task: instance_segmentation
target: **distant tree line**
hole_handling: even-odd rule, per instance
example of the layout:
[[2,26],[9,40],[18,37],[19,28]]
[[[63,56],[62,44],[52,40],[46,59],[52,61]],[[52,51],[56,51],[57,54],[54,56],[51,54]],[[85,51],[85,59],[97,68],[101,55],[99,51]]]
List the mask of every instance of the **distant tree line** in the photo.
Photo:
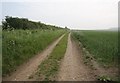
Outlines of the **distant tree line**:
[[6,16],[4,21],[2,21],[2,28],[3,30],[10,29],[25,29],[23,30],[28,29],[45,29],[54,30],[59,29],[63,29],[63,28],[56,26],[51,25],[47,25],[43,23],[39,22],[35,22],[31,21],[26,18],[20,18],[16,17]]

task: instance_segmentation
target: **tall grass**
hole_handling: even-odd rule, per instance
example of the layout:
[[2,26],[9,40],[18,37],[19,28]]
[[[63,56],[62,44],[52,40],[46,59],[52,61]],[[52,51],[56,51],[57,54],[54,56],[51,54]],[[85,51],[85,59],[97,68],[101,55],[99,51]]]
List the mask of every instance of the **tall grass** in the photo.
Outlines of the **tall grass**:
[[75,31],[77,32],[73,32],[73,34],[83,45],[90,53],[94,55],[94,59],[95,57],[101,64],[108,65],[114,65],[112,64],[117,63],[118,51],[118,32],[106,31]]
[[46,30],[42,31],[38,30],[16,30],[12,31],[3,31],[2,36],[2,58],[3,56],[2,61],[3,59],[2,67],[3,69],[2,70],[3,76],[10,73],[11,72],[15,70],[17,66],[18,66],[33,56],[39,52],[40,52],[48,45],[57,38],[64,33],[64,30],[55,30],[57,31]]

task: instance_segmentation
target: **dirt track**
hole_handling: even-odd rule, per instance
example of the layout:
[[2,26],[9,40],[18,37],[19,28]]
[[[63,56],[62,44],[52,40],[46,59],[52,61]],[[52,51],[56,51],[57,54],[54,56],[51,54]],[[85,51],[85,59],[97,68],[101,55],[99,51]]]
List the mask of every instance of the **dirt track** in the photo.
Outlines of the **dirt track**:
[[46,58],[47,58],[47,57],[52,51],[56,45],[62,38],[64,35],[63,35],[55,41],[44,50],[44,51],[32,58],[26,63],[25,63],[19,67],[17,69],[14,73],[11,74],[11,76],[3,78],[3,82],[4,80],[7,81],[16,81],[14,80],[19,81],[26,81],[30,80],[28,79],[31,74],[35,73],[35,72],[42,61]]
[[56,80],[63,81],[90,81],[95,80],[94,77],[94,76],[91,71],[87,66],[85,66],[82,60],[82,54],[80,48],[79,49],[75,41],[72,40],[70,34],[69,35],[68,40],[68,44],[64,59],[63,59],[60,67],[60,71],[58,75],[58,79]]
[[[96,76],[98,75],[102,75],[107,74],[108,76],[112,74],[114,75],[115,74],[116,76],[116,73],[112,71],[109,72],[108,69],[106,72],[106,69],[101,69],[101,68],[97,66],[96,68],[95,66],[95,70],[93,70],[89,67],[84,64],[82,53],[82,49],[80,48],[76,42],[76,41],[71,38],[71,34],[69,34],[68,39],[68,43],[65,55],[61,62],[59,72],[58,70],[58,74],[55,78],[56,81],[94,81],[96,80]],[[3,82],[4,80],[7,81],[34,81],[37,79],[29,79],[29,76],[34,75],[36,72],[38,67],[42,61],[48,57],[48,56],[52,51],[56,45],[62,38],[65,35],[63,35],[55,41],[44,50],[44,51],[32,58],[26,63],[25,63],[19,67],[17,69],[14,73],[11,74],[11,76],[3,78]],[[116,71],[118,71],[117,69]]]

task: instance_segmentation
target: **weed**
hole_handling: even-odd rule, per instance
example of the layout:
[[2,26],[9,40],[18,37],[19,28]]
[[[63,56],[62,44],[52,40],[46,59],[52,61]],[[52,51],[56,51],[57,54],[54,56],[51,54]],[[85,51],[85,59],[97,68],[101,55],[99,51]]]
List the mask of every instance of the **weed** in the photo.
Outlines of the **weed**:
[[99,76],[97,79],[100,81],[109,82],[113,80],[109,77],[107,76]]

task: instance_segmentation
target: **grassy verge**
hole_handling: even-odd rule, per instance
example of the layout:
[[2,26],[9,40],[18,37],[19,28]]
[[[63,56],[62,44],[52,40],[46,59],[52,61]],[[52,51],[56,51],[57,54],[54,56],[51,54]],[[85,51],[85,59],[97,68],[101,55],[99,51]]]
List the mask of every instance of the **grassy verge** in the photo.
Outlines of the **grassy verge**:
[[64,55],[66,51],[67,46],[68,34],[66,34],[60,41],[56,46],[55,48],[48,58],[49,59],[47,59],[41,63],[41,64],[38,69],[37,75],[39,76],[41,80],[51,80],[52,76],[53,78],[57,72],[59,68],[59,63],[64,56]]
[[103,31],[75,31],[77,32],[73,32],[72,35],[74,35],[75,38],[82,43],[83,47],[87,49],[90,53],[91,54],[92,54],[95,59],[100,63],[105,66],[112,66],[117,64],[118,62],[117,57],[118,59],[118,34],[117,32]]
[[12,31],[3,31],[2,34],[2,62],[3,60],[2,65],[3,70],[2,72],[4,77],[7,73],[8,74],[16,69],[16,67],[23,63],[33,56],[39,52],[40,52],[48,45],[57,38],[62,35],[65,31],[63,30],[58,30],[54,31],[48,30],[40,31],[42,30],[16,30]]

